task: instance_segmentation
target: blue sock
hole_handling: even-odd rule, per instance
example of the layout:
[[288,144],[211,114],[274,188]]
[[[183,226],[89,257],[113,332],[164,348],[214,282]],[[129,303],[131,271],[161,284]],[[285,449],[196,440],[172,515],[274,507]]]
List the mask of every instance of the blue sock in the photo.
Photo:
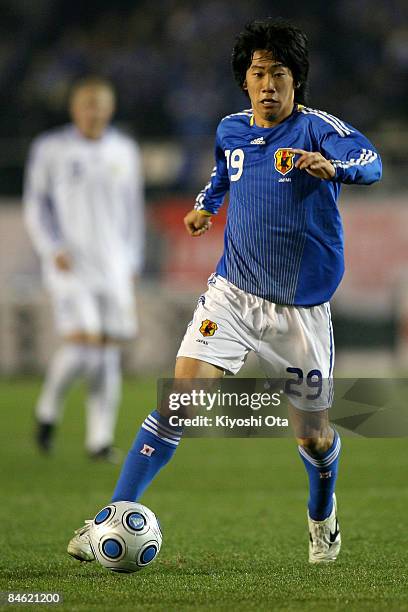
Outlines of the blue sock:
[[155,410],[144,421],[127,456],[113,494],[112,501],[137,501],[162,467],[167,464],[173,455],[180,441],[182,433],[180,428],[176,429],[170,425],[168,419]]
[[336,482],[341,444],[340,437],[335,430],[332,446],[318,458],[310,456],[303,447],[299,446],[299,452],[308,473],[309,479],[309,493],[308,508],[310,518],[317,521],[321,521],[327,518],[331,514],[333,502],[332,500]]

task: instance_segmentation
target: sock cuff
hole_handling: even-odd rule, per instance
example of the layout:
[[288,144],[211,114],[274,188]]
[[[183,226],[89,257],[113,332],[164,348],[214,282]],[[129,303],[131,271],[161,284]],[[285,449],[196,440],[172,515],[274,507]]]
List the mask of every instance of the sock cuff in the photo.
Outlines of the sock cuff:
[[169,424],[169,420],[161,415],[156,409],[149,415],[148,415],[142,425],[142,428],[149,432],[157,438],[162,441],[172,445],[173,446],[178,446],[182,433],[182,429],[173,427]]
[[341,440],[339,434],[334,430],[334,437],[333,442],[330,448],[319,458],[312,457],[302,446],[298,446],[299,454],[300,452],[301,457],[317,468],[322,469],[327,469],[331,465],[337,460],[340,453],[341,447]]

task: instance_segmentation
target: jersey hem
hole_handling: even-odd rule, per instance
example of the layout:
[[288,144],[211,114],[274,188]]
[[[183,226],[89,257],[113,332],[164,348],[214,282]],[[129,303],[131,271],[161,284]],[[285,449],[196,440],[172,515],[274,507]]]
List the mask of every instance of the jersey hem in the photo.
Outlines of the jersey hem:
[[247,290],[235,284],[231,281],[225,276],[221,273],[216,270],[215,275],[221,278],[237,289],[255,297],[258,297],[278,306],[290,307],[301,308],[311,308],[320,306],[329,303],[331,298],[333,294],[326,300],[317,303],[309,304],[285,303],[279,302],[259,294],[247,291]]

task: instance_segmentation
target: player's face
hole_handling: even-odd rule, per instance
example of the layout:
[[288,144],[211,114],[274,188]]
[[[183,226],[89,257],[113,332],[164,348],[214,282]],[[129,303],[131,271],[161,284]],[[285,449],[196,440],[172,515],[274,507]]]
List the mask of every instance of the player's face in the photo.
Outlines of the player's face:
[[261,127],[272,127],[282,121],[292,113],[294,102],[294,81],[290,69],[275,61],[271,53],[265,50],[256,50],[253,54],[252,62],[246,73],[246,78],[244,84],[250,98],[256,124]]
[[97,139],[101,137],[114,112],[115,101],[113,92],[107,87],[90,85],[82,87],[75,92],[71,102],[71,115],[74,122],[80,131],[86,138]]

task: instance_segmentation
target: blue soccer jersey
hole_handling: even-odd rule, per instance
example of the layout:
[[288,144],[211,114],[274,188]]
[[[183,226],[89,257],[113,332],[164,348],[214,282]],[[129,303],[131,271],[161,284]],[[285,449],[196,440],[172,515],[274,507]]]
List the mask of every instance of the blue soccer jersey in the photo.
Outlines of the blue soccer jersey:
[[[244,291],[264,298],[275,303],[300,306],[312,306],[328,301],[340,283],[344,270],[343,235],[341,219],[337,205],[341,184],[371,184],[381,178],[381,160],[373,145],[359,132],[348,124],[323,111],[295,105],[293,112],[286,120],[272,128],[261,128],[256,125],[251,109],[225,117],[217,128],[215,153],[216,163],[209,182],[197,197],[195,208],[215,214],[223,202],[225,195],[229,189],[229,203],[224,239],[224,251],[215,271]],[[305,171],[295,168],[296,155],[289,148],[297,148],[320,153],[334,164],[336,172],[334,179],[324,180],[313,177]]]

